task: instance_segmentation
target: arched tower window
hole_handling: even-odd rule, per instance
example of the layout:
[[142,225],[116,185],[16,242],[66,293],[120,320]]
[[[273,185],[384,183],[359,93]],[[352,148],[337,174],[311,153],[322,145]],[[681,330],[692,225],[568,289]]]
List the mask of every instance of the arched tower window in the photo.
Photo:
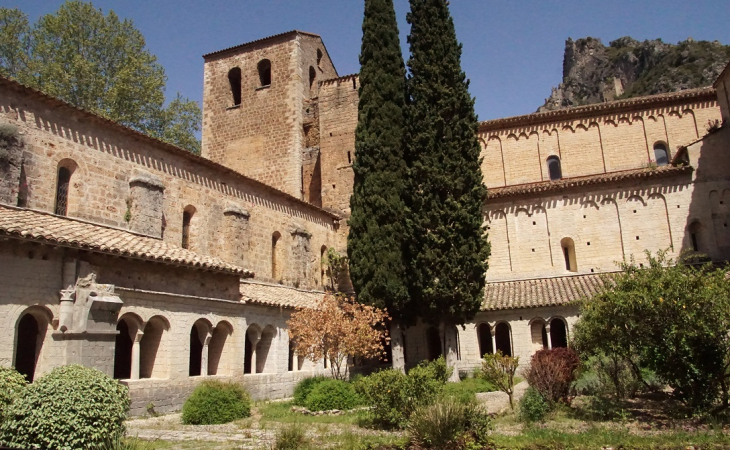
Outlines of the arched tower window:
[[325,278],[327,267],[327,247],[323,244],[320,251],[320,285],[324,287],[325,285]]
[[310,66],[309,71],[309,85],[310,89],[312,89],[316,80],[316,71],[314,67]]
[[547,163],[549,175],[551,181],[560,180],[562,177],[561,163],[559,157],[554,155],[547,158]]
[[701,235],[702,227],[699,221],[695,221],[690,224],[689,229],[689,234],[691,246],[693,251],[699,252],[701,248]]
[[666,145],[662,142],[658,142],[654,144],[654,150],[655,158],[657,166],[666,166],[669,162],[669,156]]
[[321,67],[321,62],[323,55],[323,53],[321,49],[317,49],[317,66],[320,67]]
[[575,249],[574,241],[570,238],[566,237],[561,240],[561,245],[565,262],[565,266],[566,270],[573,272],[577,272],[577,263]]
[[58,171],[56,195],[55,214],[64,216],[67,215],[69,188],[70,184],[71,172],[67,167],[60,167]]
[[271,66],[271,62],[267,59],[263,59],[258,64],[258,72],[260,81],[260,85],[262,87],[271,85],[272,79]]
[[241,104],[241,89],[242,91],[241,82],[241,70],[238,66],[229,71],[228,76],[229,81],[233,100],[233,105],[237,106]]

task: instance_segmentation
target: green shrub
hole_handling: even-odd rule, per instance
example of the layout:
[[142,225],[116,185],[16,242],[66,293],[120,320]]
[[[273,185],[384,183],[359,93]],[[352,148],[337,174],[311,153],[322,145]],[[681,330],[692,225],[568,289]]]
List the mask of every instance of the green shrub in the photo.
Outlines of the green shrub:
[[50,448],[91,449],[110,445],[125,433],[124,422],[130,401],[127,387],[97,370],[77,365],[70,365],[57,368],[28,386],[22,395],[6,410],[6,419],[0,427],[0,439],[5,445],[23,448]]
[[297,450],[307,448],[309,443],[304,430],[300,424],[292,424],[279,430],[276,435],[276,439],[274,447],[275,450]]
[[529,387],[522,398],[519,403],[519,419],[527,423],[538,422],[542,422],[551,409],[549,402],[535,389],[531,387]]
[[294,404],[298,406],[305,406],[306,400],[309,394],[316,385],[320,383],[329,379],[329,378],[322,376],[316,376],[314,377],[306,378],[300,381],[296,386],[293,394],[294,400]]
[[569,348],[557,348],[553,349],[543,349],[536,352],[531,359],[528,368],[525,372],[525,377],[530,386],[539,392],[543,398],[553,405],[559,401],[569,402],[570,391],[576,376],[576,371],[580,365],[580,360],[577,353]]
[[408,428],[409,435],[414,444],[422,448],[447,449],[473,449],[490,448],[489,434],[491,427],[491,422],[487,413],[484,409],[473,402],[462,403],[452,400],[445,400],[432,405],[421,407],[412,415]]
[[13,401],[25,388],[27,384],[25,377],[14,369],[12,368],[0,367],[0,423],[3,422],[5,411]]
[[441,399],[451,398],[462,403],[476,400],[476,393],[491,392],[496,390],[495,386],[483,378],[466,378],[458,383],[446,383],[441,393]]
[[416,408],[434,403],[443,390],[450,373],[442,357],[432,362],[423,362],[409,371],[407,376],[400,372],[390,369],[375,373],[363,378],[356,383],[356,389],[367,405],[372,407],[371,413],[375,422],[384,427],[391,427],[404,428],[411,415]]
[[202,382],[193,392],[183,405],[182,416],[182,423],[199,425],[206,424],[222,424],[250,416],[251,400],[247,391],[241,385],[234,383],[212,380]]
[[312,411],[343,410],[350,410],[357,406],[361,403],[359,398],[352,384],[341,380],[330,379],[316,384],[307,397],[305,403],[306,408]]

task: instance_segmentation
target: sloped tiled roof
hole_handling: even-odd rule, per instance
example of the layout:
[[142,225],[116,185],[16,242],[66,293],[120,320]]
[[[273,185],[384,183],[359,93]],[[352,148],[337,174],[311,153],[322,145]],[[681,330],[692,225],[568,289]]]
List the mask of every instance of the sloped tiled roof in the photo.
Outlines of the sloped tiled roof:
[[565,305],[579,300],[585,297],[589,297],[596,293],[603,284],[600,274],[590,274],[561,277],[487,283],[485,290],[485,299],[482,310],[500,310]]
[[232,50],[239,49],[246,46],[263,42],[269,40],[279,38],[287,37],[291,37],[295,36],[299,34],[306,35],[314,37],[321,38],[321,36],[317,34],[298,30],[289,31],[273,35],[258,39],[240,44],[230,47],[208,53],[203,55],[204,58],[227,52]]
[[305,308],[312,308],[316,307],[319,301],[324,297],[325,293],[320,291],[308,291],[286,286],[253,281],[242,281],[240,286],[241,300],[246,303],[256,304],[264,306],[272,306],[298,309]]
[[43,212],[0,205],[0,236],[72,248],[125,257],[145,260],[197,269],[228,273],[246,277],[254,277],[253,272],[213,257],[201,255],[185,249],[168,244],[162,240],[119,229],[96,224],[72,218],[59,216]]
[[546,181],[501,187],[488,189],[488,200],[523,194],[530,194],[564,190],[568,188],[634,179],[645,178],[654,178],[689,173],[694,169],[689,166],[676,166],[668,165],[666,166],[651,168],[643,168],[585,176],[581,177],[565,178],[554,181]]
[[716,90],[710,86],[701,88],[691,89],[679,91],[612,101],[562,109],[484,121],[479,124],[479,131],[481,132],[532,125],[563,120],[568,120],[583,117],[632,111],[676,104],[681,104],[690,101],[711,101],[716,100]]

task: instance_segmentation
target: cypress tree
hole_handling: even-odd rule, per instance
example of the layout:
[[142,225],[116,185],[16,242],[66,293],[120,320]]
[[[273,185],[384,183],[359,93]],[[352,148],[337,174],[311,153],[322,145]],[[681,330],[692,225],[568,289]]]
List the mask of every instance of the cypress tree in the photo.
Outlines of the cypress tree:
[[[456,326],[471,320],[480,309],[484,297],[485,275],[490,248],[483,223],[482,209],[486,194],[481,168],[480,148],[477,137],[478,122],[474,109],[474,101],[468,91],[469,84],[460,64],[462,47],[457,40],[447,0],[410,0],[411,11],[406,18],[412,27],[409,37],[411,56],[408,62],[410,75],[407,81],[408,98],[405,153],[409,172],[405,198],[409,210],[407,260],[411,297],[419,304],[420,312],[426,322],[439,327],[448,366],[454,367],[456,359]],[[458,381],[458,373],[454,373],[451,380]]]
[[361,68],[357,127],[355,136],[354,187],[350,202],[351,210],[348,252],[350,275],[359,302],[386,309],[391,317],[391,342],[394,367],[404,370],[401,327],[411,325],[415,319],[409,312],[409,301],[403,256],[405,209],[403,198],[404,180],[406,169],[403,153],[405,90],[405,68],[400,46],[398,29],[392,0],[365,0],[362,44],[360,58]]

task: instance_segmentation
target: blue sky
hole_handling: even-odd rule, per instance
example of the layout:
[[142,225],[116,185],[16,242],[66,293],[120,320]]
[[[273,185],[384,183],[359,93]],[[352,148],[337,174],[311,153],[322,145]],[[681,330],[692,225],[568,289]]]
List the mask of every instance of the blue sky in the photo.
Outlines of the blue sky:
[[[452,0],[451,7],[458,38],[463,44],[462,66],[471,81],[470,91],[476,98],[476,110],[481,120],[531,113],[549,96],[551,88],[561,82],[564,43],[567,38],[598,37],[606,44],[619,37],[629,35],[638,40],[661,38],[664,42],[675,43],[691,36],[696,40],[716,40],[730,45],[730,2],[726,0],[631,0],[594,1],[589,0]],[[178,92],[197,101],[202,100],[203,54],[249,41],[295,29],[321,34],[340,75],[358,72],[363,4],[360,0],[98,0],[92,3],[106,12],[111,9],[123,18],[131,18],[146,38],[148,47],[164,67],[168,77],[167,94],[170,99]],[[64,0],[0,0],[0,6],[21,8],[34,21],[41,15],[55,12]],[[406,37],[409,29],[404,19],[409,7],[407,0],[395,0],[404,54],[407,59]]]

